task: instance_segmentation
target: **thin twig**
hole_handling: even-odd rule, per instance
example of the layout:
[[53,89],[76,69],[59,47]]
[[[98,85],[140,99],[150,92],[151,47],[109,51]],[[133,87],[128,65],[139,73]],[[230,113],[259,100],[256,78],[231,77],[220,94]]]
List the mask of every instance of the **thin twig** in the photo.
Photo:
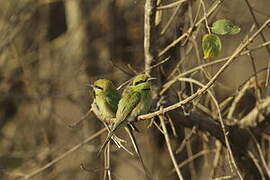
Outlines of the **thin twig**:
[[178,177],[180,180],[184,180],[182,175],[178,166],[172,150],[170,142],[169,134],[168,134],[164,119],[164,116],[160,115],[159,117],[161,124],[164,134],[164,135],[166,142],[169,153],[170,156],[174,166],[174,168],[177,173]]
[[260,101],[262,102],[257,103],[255,107],[245,116],[239,121],[237,122],[240,127],[254,127],[261,122],[264,118],[259,118],[263,116],[261,113],[262,112],[267,108],[270,106],[270,96]]
[[[219,105],[216,99],[213,95],[211,91],[208,89],[207,91],[209,95],[212,99],[217,109],[218,113],[219,120],[221,125],[224,136],[225,142],[229,155],[230,158],[232,162],[237,173],[241,180],[243,180],[243,178],[238,168],[232,152],[231,147],[231,146],[228,139],[226,130],[223,121],[221,113],[219,106]],[[198,85],[199,86],[204,87],[204,85],[197,81],[193,79],[189,78],[181,78],[178,80],[183,81],[185,81],[194,83]]]
[[179,0],[174,2],[173,2],[169,4],[160,6],[157,7],[157,10],[162,10],[176,7],[177,5],[177,7],[183,3],[189,0]]
[[[196,170],[194,163],[194,161],[191,161],[188,165],[190,171],[191,179],[197,179],[197,175]],[[188,157],[189,158],[193,156],[192,148],[191,145],[191,141],[187,141],[186,145],[186,149]],[[185,134],[187,133],[187,129],[185,129]]]
[[[255,76],[255,85],[256,95],[259,101],[260,101],[262,97],[261,96],[261,92],[262,92],[260,87],[259,84],[257,73],[256,67],[255,60],[251,51],[249,54],[248,52],[248,57],[250,58],[253,71],[255,75],[254,78]],[[255,26],[255,25],[250,28],[250,32],[252,32],[254,30]],[[244,49],[248,50],[249,48],[247,47]],[[247,36],[248,38],[248,35]]]
[[213,178],[215,175],[217,168],[218,170],[218,165],[220,161],[220,159],[222,148],[222,144],[218,141],[216,141],[217,150],[213,161],[213,166],[211,171],[210,172],[210,178]]
[[144,170],[144,171],[146,178],[150,180],[151,179],[152,179],[146,166],[141,155],[140,148],[139,150],[138,143],[137,144],[136,139],[131,129],[129,128],[131,127],[125,127],[125,129],[129,136],[133,145],[135,151],[138,156],[140,162]]
[[[178,71],[181,64],[183,64],[183,63],[189,54],[191,52],[192,52],[193,47],[194,47],[192,43],[191,46],[187,47],[187,49],[182,48],[180,49],[181,51],[181,58],[175,67],[168,76],[167,79],[169,79]],[[199,7],[198,7],[196,15],[194,21],[192,17],[192,12],[191,1],[189,1],[188,4],[188,10],[190,21],[191,27],[194,27],[194,22],[196,22],[198,17],[201,6],[201,4],[199,4]],[[189,36],[187,36],[186,41],[190,39]],[[197,31],[199,31],[200,27],[201,26],[198,26]],[[186,43],[184,41],[182,46]]]
[[196,128],[195,125],[187,136],[186,134],[186,136],[179,147],[178,149],[177,147],[176,154],[177,154],[181,152],[184,148],[187,142],[192,136],[195,132]]
[[215,178],[212,180],[226,180],[234,178],[233,176],[225,176],[221,177]]
[[[161,56],[165,54],[165,53],[184,39],[184,38],[189,36],[189,34],[191,34],[194,28],[196,28],[201,23],[204,21],[204,17],[200,19],[194,26],[194,27],[189,28],[187,31],[187,32],[184,33],[178,38],[165,47],[158,55],[159,56]],[[207,13],[207,17],[212,14],[217,7],[219,7],[219,6],[223,1],[224,0],[222,0],[217,1]]]
[[[183,161],[179,164],[178,165],[179,168],[181,168],[185,166],[187,164],[199,157],[205,154],[212,153],[212,152],[216,152],[216,150],[214,149],[212,150],[203,150],[195,154],[191,157]],[[171,170],[168,174],[170,175],[174,173],[175,171],[175,169]]]
[[267,174],[268,178],[270,178],[270,171],[267,165],[267,163],[265,159],[261,148],[258,141],[257,140],[252,132],[252,130],[251,132],[248,128],[248,131],[252,138],[255,144],[259,154],[259,156],[262,162],[264,168]]
[[98,137],[106,131],[106,128],[104,128],[100,130],[87,138],[80,143],[76,145],[56,158],[50,162],[46,164],[40,168],[37,169],[33,171],[27,175],[26,175],[21,179],[28,179],[32,178],[40,173],[46,169],[50,167],[66,157],[70,154],[77,150],[85,144],[86,144]]
[[82,117],[77,121],[74,123],[70,125],[67,125],[71,128],[74,128],[75,127],[89,116],[92,112],[92,108],[90,108],[90,110]]
[[250,88],[250,85],[251,81],[247,81],[245,84],[240,90],[237,94],[230,106],[229,111],[227,115],[227,119],[232,119],[233,117],[233,115],[236,109],[237,104],[240,102],[241,98],[245,95],[246,91]]
[[[255,85],[256,95],[259,101],[260,101],[262,97],[261,96],[261,88],[260,88],[258,79],[256,67],[255,60],[252,54],[253,53],[249,53],[248,55],[250,58],[252,66],[253,72],[255,76],[254,75],[255,81]],[[247,48],[246,48],[247,50],[249,49]],[[268,70],[267,71],[268,73]]]
[[258,161],[251,151],[248,151],[248,155],[250,156],[257,168],[259,172],[262,179],[263,180],[265,180],[265,178],[262,170],[260,166]]
[[203,12],[204,16],[205,25],[209,34],[211,34],[211,31],[209,26],[208,23],[206,11],[205,4],[203,0],[200,0],[200,1],[202,5]]
[[[124,73],[130,76],[134,76],[135,75],[129,72],[125,69],[116,64],[111,60],[110,61],[111,65],[116,68],[118,69]],[[134,73],[134,72],[133,71],[133,73]],[[135,74],[136,74],[136,73],[135,72]]]
[[[171,58],[169,57],[168,57],[163,60],[154,65],[151,66],[147,69],[145,70],[147,71],[159,66],[163,64],[169,60]],[[144,71],[143,70],[143,72],[144,72]]]
[[166,116],[166,117],[168,120],[172,130],[172,134],[176,137],[177,137],[177,134],[175,126],[172,120],[169,116]]
[[187,98],[177,103],[167,107],[162,110],[163,111],[159,110],[155,112],[139,116],[138,119],[144,120],[145,119],[149,119],[153,117],[164,113],[175,109],[193,100],[205,92],[209,89],[223,72],[233,61],[238,54],[240,54],[243,49],[256,38],[261,31],[265,29],[270,22],[270,17],[269,19],[265,21],[265,22],[249,39],[242,43],[236,48],[234,52],[229,59],[218,71],[212,78],[204,87],[200,89],[195,93]]
[[[254,13],[252,8],[248,0],[245,0],[246,3],[253,19],[257,28],[259,28],[259,24]],[[265,86],[267,86],[269,82],[270,70],[270,57],[269,58],[268,62],[268,66],[267,66],[268,68],[266,78]],[[260,34],[261,38],[265,44],[266,40],[266,39],[263,33],[262,32]],[[270,52],[270,48],[267,46],[266,45],[266,49],[268,53],[268,55],[270,56]]]
[[[207,63],[197,66],[180,74],[169,81],[163,85],[163,87],[160,93],[160,95],[162,95],[164,94],[166,90],[168,90],[170,86],[174,84],[178,79],[180,77],[186,76],[187,75],[196,71],[198,71],[202,68],[217,64],[224,62],[230,59],[231,56],[230,56]],[[247,55],[252,51],[259,49],[266,46],[270,45],[270,41],[267,41],[267,42],[255,47],[256,48],[254,48],[244,51],[236,56],[237,57],[245,55]]]
[[111,143],[109,142],[104,152],[104,167],[105,167],[104,171],[104,175],[103,180],[106,180],[107,175],[108,176],[108,180],[111,180],[111,176],[110,161],[110,147]]
[[161,33],[159,34],[164,35],[166,31],[167,31],[169,27],[172,23],[177,14],[181,7],[182,3],[181,3],[179,4],[178,4],[176,9],[175,9],[173,13],[166,24],[165,25],[161,31]]
[[[158,67],[166,62],[171,58],[169,57],[166,58],[160,62],[158,62],[158,63],[153,65],[149,67],[140,73],[142,73],[147,72],[153,69],[154,68]],[[118,86],[117,90],[119,90],[129,83],[134,79],[132,78],[126,81],[120,85]]]

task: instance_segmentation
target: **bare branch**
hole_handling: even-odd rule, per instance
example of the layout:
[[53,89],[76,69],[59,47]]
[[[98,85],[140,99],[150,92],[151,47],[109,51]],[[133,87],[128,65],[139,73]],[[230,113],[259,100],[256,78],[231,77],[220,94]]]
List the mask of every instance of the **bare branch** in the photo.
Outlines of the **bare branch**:
[[264,30],[270,22],[270,17],[251,37],[242,44],[241,44],[236,48],[234,52],[229,59],[218,71],[212,78],[204,87],[200,89],[195,93],[187,98],[175,104],[165,108],[161,111],[161,110],[151,113],[139,116],[139,119],[144,120],[144,119],[148,119],[161,114],[175,109],[193,100],[199,96],[207,91],[214,83],[217,79],[222,73],[233,61],[238,54],[240,54],[243,49],[257,37],[262,30]]
[[29,179],[39,174],[43,171],[50,167],[58,162],[63,159],[70,154],[74,152],[84,145],[84,144],[88,143],[98,137],[106,131],[106,128],[104,128],[100,130],[87,138],[80,143],[76,145],[69,150],[64,153],[53,160],[40,168],[35,170],[22,178],[23,179]]

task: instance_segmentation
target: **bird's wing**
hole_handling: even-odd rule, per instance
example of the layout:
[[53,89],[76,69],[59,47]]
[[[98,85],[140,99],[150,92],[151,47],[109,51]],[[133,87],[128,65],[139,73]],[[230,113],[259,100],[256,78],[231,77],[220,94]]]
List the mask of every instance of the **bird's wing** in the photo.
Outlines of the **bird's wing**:
[[126,119],[137,105],[139,104],[141,98],[141,94],[138,92],[130,90],[127,94],[126,92],[125,94],[121,99],[118,105],[118,109],[116,115],[116,122],[114,126],[114,127],[118,127],[121,123],[125,121]]
[[108,104],[110,108],[110,110],[111,108],[113,112],[116,113],[118,104],[121,97],[121,96],[116,90],[114,91],[110,91],[106,96],[106,101]]
[[126,119],[132,111],[138,104],[140,101],[140,99],[141,97],[139,92],[134,91],[133,92],[131,88],[128,93],[125,93],[119,102],[117,111],[116,116],[116,121],[108,135],[105,141],[102,145],[99,151],[99,155],[105,147],[106,145],[110,140],[115,131],[117,130]]

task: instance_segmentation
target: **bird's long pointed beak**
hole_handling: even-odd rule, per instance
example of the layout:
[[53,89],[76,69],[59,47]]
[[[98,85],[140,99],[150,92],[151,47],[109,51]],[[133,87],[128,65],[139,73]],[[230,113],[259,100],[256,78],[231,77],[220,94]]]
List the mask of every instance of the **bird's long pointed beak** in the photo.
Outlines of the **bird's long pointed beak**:
[[157,78],[155,77],[152,77],[148,78],[148,81],[157,80]]
[[85,84],[86,87],[89,87],[94,88],[94,85],[92,84]]

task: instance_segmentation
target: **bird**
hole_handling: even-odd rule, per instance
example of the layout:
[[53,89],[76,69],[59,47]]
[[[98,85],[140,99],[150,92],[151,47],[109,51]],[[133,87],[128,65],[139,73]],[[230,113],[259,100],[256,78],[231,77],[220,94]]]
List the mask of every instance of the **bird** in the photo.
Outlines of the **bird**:
[[[112,81],[105,79],[99,79],[94,82],[94,83],[90,85],[93,88],[94,92],[94,101],[93,101],[91,109],[98,118],[98,119],[102,121],[104,125],[107,129],[109,132],[112,127],[113,122],[115,119],[117,108],[121,95],[118,91],[114,85]],[[120,146],[119,142],[120,143],[125,141],[121,139],[116,136],[111,137],[117,145]]]
[[103,121],[108,122],[110,122],[115,118],[118,105],[119,101],[120,101],[121,95],[118,91],[114,85],[112,81],[105,79],[99,79],[94,82],[94,84],[90,86],[93,88],[95,96],[95,97],[92,107],[94,104],[96,108],[93,108],[94,113]]
[[136,117],[142,114],[148,113],[150,109],[152,104],[151,82],[151,80],[157,79],[145,74],[138,74],[134,79],[131,85],[126,88],[122,94],[122,96],[118,104],[118,106],[114,123],[106,139],[102,145],[100,149],[98,154],[100,154],[115,132],[117,130],[122,127],[126,127],[129,123],[135,121]]

